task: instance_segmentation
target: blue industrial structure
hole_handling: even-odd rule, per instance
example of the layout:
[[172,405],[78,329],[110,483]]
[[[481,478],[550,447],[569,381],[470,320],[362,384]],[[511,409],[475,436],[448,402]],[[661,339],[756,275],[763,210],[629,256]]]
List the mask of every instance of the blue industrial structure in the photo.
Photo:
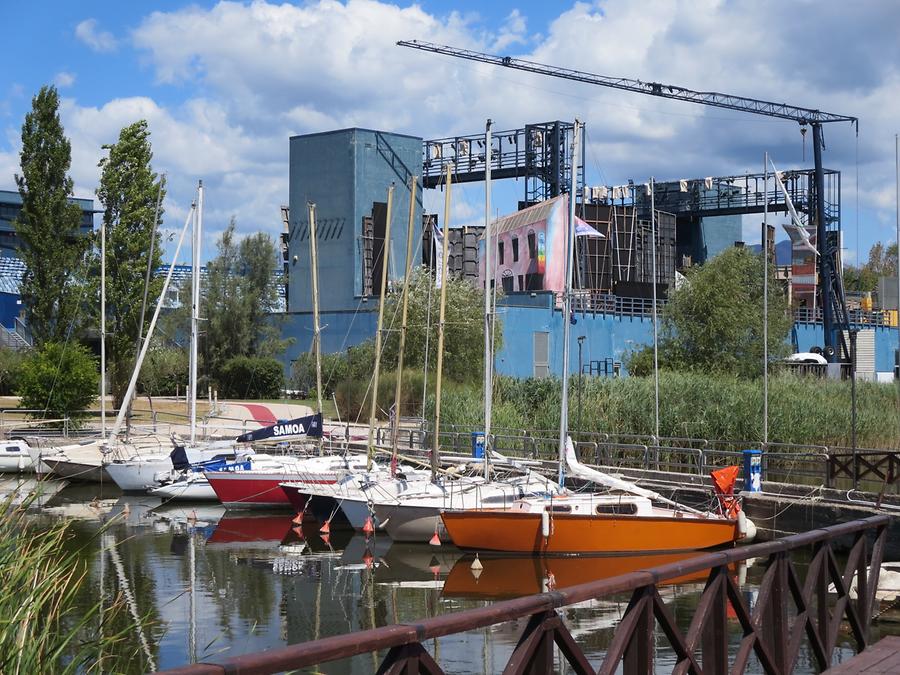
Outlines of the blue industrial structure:
[[[554,307],[553,293],[515,294],[505,296],[502,307],[498,307],[498,320],[504,321],[503,345],[496,358],[496,368],[499,373],[521,378],[548,375],[560,376],[562,369],[562,346],[563,324],[560,310]],[[579,354],[578,338],[582,336],[582,361],[587,371],[604,372],[604,364],[625,363],[630,353],[652,343],[652,323],[649,316],[626,312],[594,313],[575,313],[570,339],[570,350],[573,355]],[[854,328],[874,331],[874,366],[876,372],[891,372],[894,368],[894,358],[897,342],[897,329],[885,326],[858,325]],[[797,322],[794,327],[798,351],[809,351],[811,347],[823,345],[823,324]],[[569,372],[578,373],[578,359],[572,358]],[[611,367],[605,372],[613,373]]]
[[[312,303],[307,202],[316,203],[319,284],[323,350],[330,352],[343,350],[373,336],[385,229],[385,208],[389,186],[394,185],[389,252],[389,283],[402,279],[409,211],[410,176],[421,176],[423,138],[356,128],[292,137],[290,141],[289,224],[287,239],[287,311],[283,333],[296,339],[285,356],[288,363],[308,349],[312,338]],[[421,239],[422,205],[420,188],[414,212],[414,242]]]

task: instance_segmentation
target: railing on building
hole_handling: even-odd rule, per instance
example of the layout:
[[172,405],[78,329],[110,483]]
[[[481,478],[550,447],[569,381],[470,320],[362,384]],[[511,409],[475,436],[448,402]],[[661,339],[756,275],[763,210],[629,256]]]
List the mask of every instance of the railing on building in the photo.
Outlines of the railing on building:
[[[398,624],[170,670],[168,674],[208,675],[238,672],[250,675],[314,667],[359,655],[387,651],[378,673],[429,673],[435,675],[445,672],[426,646],[428,640],[527,619],[527,623],[503,671],[510,674],[554,673],[554,644],[573,672],[612,674],[620,669],[627,675],[651,673],[661,641],[675,652],[674,672],[709,673],[744,673],[754,654],[765,673],[787,675],[797,666],[804,644],[819,671],[831,667],[842,627],[846,626],[858,652],[867,648],[888,524],[888,516],[875,516],[768,542],[703,554],[684,561],[427,619],[415,624]],[[613,637],[597,669],[573,637],[559,609],[587,601],[630,593],[623,617],[615,627]],[[657,590],[663,581],[708,570],[707,581],[686,632]],[[751,606],[732,575],[732,566],[752,558],[768,560],[755,603]],[[729,617],[737,621],[743,634],[730,659]],[[838,541],[848,538],[854,541],[843,567],[834,552]],[[850,585],[856,581],[854,600]]]

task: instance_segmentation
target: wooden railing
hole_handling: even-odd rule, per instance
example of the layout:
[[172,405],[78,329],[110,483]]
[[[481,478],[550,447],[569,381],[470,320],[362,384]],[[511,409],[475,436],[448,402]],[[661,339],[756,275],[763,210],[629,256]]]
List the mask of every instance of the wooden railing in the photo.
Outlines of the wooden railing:
[[[621,666],[626,675],[643,675],[654,671],[657,625],[676,655],[675,673],[744,673],[753,653],[766,673],[784,675],[793,671],[804,643],[819,671],[830,667],[842,627],[847,626],[859,652],[867,647],[889,517],[875,516],[764,543],[707,553],[684,561],[424,620],[416,624],[393,625],[166,671],[171,675],[221,675],[225,673],[262,674],[305,668],[362,654],[388,650],[377,673],[426,673],[434,675],[445,672],[422,643],[428,640],[526,618],[528,622],[503,672],[511,674],[553,673],[554,643],[574,672],[613,674]],[[591,663],[568,629],[557,610],[572,604],[628,592],[632,597],[599,666]],[[682,631],[658,591],[661,581],[708,570],[707,582],[687,632]],[[729,572],[730,565],[753,558],[769,559],[755,602],[751,608]],[[729,607],[740,625],[742,636],[730,667],[728,632]],[[833,545],[848,538],[853,541],[844,566],[840,566]],[[812,548],[810,564],[793,562],[791,553]],[[856,579],[856,600],[850,598],[850,585]]]
[[858,487],[860,481],[865,480],[880,482],[885,486],[895,484],[900,478],[900,452],[891,450],[879,451],[871,451],[867,450],[854,452],[834,452],[827,454],[827,471],[826,484],[831,487],[838,478],[849,478],[853,480],[854,487]]

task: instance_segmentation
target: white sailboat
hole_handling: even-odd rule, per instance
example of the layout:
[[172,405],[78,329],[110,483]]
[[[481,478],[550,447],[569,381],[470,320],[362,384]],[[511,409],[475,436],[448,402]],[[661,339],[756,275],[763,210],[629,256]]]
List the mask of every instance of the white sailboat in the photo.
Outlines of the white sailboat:
[[[113,482],[106,469],[110,456],[124,461],[145,457],[161,463],[164,454],[159,437],[132,438],[126,444],[117,438],[124,423],[127,406],[121,407],[109,437],[105,436],[105,379],[101,375],[101,438],[82,443],[56,447],[48,449],[38,446],[31,448],[31,456],[35,463],[42,462],[57,476],[73,480],[91,482]],[[130,400],[136,387],[137,379],[174,272],[175,267],[187,229],[196,213],[196,204],[192,204],[179,238],[173,260],[167,273],[157,305],[133,371],[124,400]],[[101,258],[105,259],[105,244],[102,244]],[[101,315],[101,322],[105,323],[105,310]],[[100,350],[105,351],[103,338]],[[101,367],[105,372],[105,363]],[[105,235],[100,238],[105,241]]]

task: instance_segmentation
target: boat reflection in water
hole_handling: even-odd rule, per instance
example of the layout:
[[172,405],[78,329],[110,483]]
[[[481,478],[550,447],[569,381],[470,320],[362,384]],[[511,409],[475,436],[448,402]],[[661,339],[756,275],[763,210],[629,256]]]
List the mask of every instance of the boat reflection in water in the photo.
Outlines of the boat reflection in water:
[[[452,568],[443,587],[443,595],[447,597],[481,599],[507,599],[560,589],[671,563],[683,562],[704,554],[699,552],[686,553],[656,554],[633,556],[501,557],[480,557],[481,569],[473,569],[472,564],[475,559],[471,554],[461,557]],[[666,580],[662,585],[671,585],[702,582],[708,577],[708,569]]]

